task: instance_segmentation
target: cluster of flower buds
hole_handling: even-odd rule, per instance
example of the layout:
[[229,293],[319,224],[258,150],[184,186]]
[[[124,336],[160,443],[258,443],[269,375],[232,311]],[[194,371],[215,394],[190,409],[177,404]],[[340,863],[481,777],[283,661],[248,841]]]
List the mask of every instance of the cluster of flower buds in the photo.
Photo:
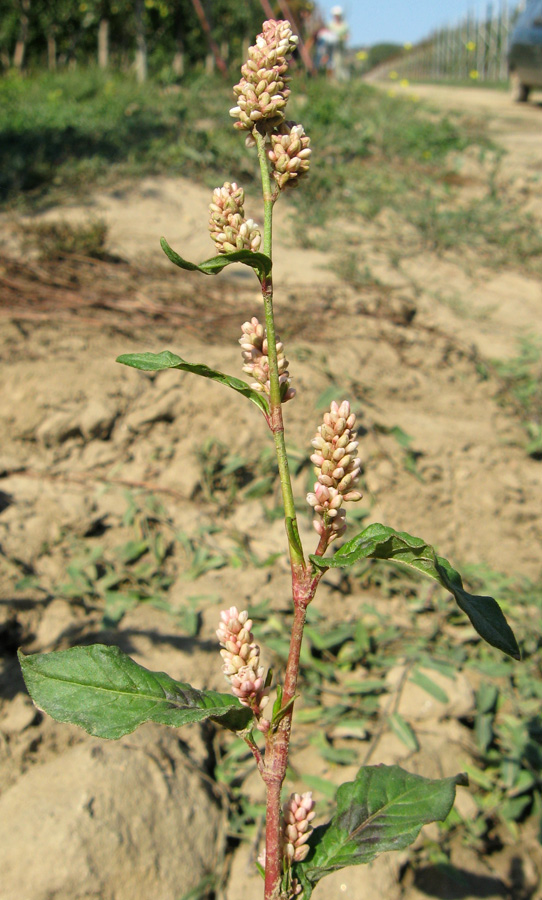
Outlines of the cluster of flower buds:
[[311,823],[315,816],[314,808],[315,804],[310,791],[300,795],[294,793],[284,805],[283,810],[283,835],[284,857],[288,863],[303,861],[309,853],[309,847],[307,842],[313,830]]
[[262,33],[257,37],[255,45],[249,48],[248,59],[242,66],[242,78],[234,88],[238,105],[230,110],[230,115],[238,120],[234,127],[251,132],[255,125],[264,122],[266,126],[273,127],[284,120],[284,110],[290,91],[287,85],[288,60],[297,45],[298,39],[292,32],[289,22],[281,20],[269,20],[263,23]]
[[270,137],[272,148],[268,154],[273,166],[273,176],[281,190],[286,186],[297,186],[299,178],[309,170],[311,150],[310,146],[310,138],[306,135],[302,125],[291,122],[284,122]]
[[255,251],[259,249],[261,242],[261,234],[259,228],[252,219],[246,220],[244,216],[244,190],[235,183],[225,182],[223,186],[214,190],[212,203],[209,208],[210,213],[209,228],[211,236],[215,243],[219,253],[226,253],[244,249]]
[[[242,326],[242,336],[239,340],[242,350],[242,354],[244,362],[243,371],[257,380],[250,386],[257,391],[269,394],[270,390],[268,348],[265,327],[254,316],[249,322],[245,322]],[[277,336],[276,344],[279,378],[281,393],[281,401],[285,402],[293,398],[296,392],[290,385],[290,376],[288,370],[289,363],[285,356],[283,344]]]
[[349,402],[343,401],[340,405],[333,400],[329,412],[324,413],[323,422],[312,442],[315,452],[311,457],[317,477],[313,493],[307,494],[307,501],[317,515],[313,524],[319,535],[328,534],[328,542],[342,535],[346,529],[345,512],[342,506],[344,500],[359,501],[363,495],[353,488],[359,476],[361,464],[356,455],[358,444],[354,430],[356,416],[351,412]]
[[233,693],[243,705],[249,707],[260,720],[260,729],[265,731],[270,724],[261,718],[261,714],[268,701],[268,688],[265,687],[264,670],[260,663],[260,647],[253,641],[252,623],[246,610],[240,612],[233,606],[221,613],[221,621],[216,633],[220,643],[223,648],[220,652],[224,662],[223,671],[226,678],[231,684]]

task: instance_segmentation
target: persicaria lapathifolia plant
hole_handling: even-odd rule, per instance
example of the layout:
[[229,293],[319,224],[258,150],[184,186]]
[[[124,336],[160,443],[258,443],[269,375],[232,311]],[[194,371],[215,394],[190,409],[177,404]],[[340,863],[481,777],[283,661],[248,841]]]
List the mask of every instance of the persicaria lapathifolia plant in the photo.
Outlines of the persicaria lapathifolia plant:
[[263,192],[263,233],[244,213],[244,192],[237,184],[226,182],[214,192],[210,208],[210,233],[219,254],[197,265],[184,260],[162,239],[162,248],[176,266],[212,276],[234,262],[252,267],[262,289],[264,321],[252,318],[241,326],[243,368],[251,383],[209,368],[205,363],[190,363],[170,351],[119,356],[119,362],[146,371],[179,369],[220,382],[254,403],[263,415],[276,448],[292,580],[293,621],[288,663],[274,685],[263,665],[248,613],[233,606],[222,613],[217,633],[230,693],[201,690],[141,667],[115,647],[95,645],[20,658],[27,687],[36,704],[58,720],[77,724],[93,735],[117,739],[148,720],[176,727],[208,719],[237,733],[251,749],[266,789],[266,825],[264,863],[264,900],[308,899],[321,877],[343,867],[369,862],[383,851],[403,848],[413,841],[425,823],[442,820],[449,814],[461,776],[431,780],[407,773],[397,766],[362,766],[353,782],[338,787],[335,812],[329,821],[313,829],[314,805],[311,794],[295,794],[282,805],[306,611],[326,570],[351,566],[367,558],[394,561],[421,571],[449,591],[481,637],[505,653],[519,659],[518,645],[495,599],[471,595],[464,589],[460,575],[425,541],[381,524],[372,524],[326,557],[330,544],[345,534],[347,505],[360,499],[355,417],[347,400],[338,397],[325,414],[312,443],[316,482],[308,497],[318,538],[314,553],[307,556],[300,540],[285,443],[282,405],[294,397],[284,348],[275,331],[272,272],[272,222],[274,206],[282,191],[296,185],[309,173],[310,147],[302,126],[286,120],[285,111],[289,94],[288,63],[297,41],[286,21],[267,21],[250,52],[235,90],[237,104],[231,111],[236,127],[246,134],[246,144],[257,149]]

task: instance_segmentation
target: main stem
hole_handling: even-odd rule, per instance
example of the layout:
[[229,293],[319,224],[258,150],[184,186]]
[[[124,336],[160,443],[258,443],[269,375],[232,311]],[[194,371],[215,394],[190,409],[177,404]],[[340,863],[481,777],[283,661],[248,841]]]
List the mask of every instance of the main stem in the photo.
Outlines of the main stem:
[[[294,606],[294,619],[282,698],[282,709],[288,708],[277,726],[268,732],[266,744],[265,761],[262,774],[266,787],[266,837],[265,900],[279,900],[283,872],[280,804],[281,790],[287,767],[293,706],[298,678],[300,654],[307,606],[314,595],[318,579],[311,578],[307,569],[298,532],[296,514],[286,449],[280,390],[273,305],[273,287],[271,274],[261,281],[265,315],[270,387],[270,413],[269,422],[275,444],[287,530],[292,574],[292,587]],[[274,202],[264,137],[255,129],[253,133],[257,144],[264,200],[264,230],[263,251],[270,259],[272,252],[272,215]]]
[[[273,434],[277,458],[285,516],[287,521],[288,539],[292,569],[305,570],[305,563],[297,527],[297,521],[285,442],[276,345],[276,336],[273,306],[273,292],[272,275],[270,274],[262,281],[262,293],[264,306],[267,342],[267,352],[269,364],[270,396],[270,427]],[[264,210],[264,231],[263,252],[271,259],[272,253],[272,217],[274,201],[265,144],[265,138],[255,129],[253,133],[257,143],[263,192]]]

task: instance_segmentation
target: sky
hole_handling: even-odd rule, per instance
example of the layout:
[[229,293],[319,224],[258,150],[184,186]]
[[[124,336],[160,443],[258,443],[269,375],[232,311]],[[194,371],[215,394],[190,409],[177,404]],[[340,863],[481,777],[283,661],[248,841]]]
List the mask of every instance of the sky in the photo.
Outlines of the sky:
[[350,45],[361,46],[384,42],[390,42],[402,44],[408,42],[415,43],[425,37],[436,28],[443,25],[454,24],[474,8],[480,12],[485,11],[486,4],[475,4],[470,0],[411,0],[372,0],[346,0],[342,2],[335,0],[319,0],[319,7],[328,17],[333,6],[341,5],[350,28]]

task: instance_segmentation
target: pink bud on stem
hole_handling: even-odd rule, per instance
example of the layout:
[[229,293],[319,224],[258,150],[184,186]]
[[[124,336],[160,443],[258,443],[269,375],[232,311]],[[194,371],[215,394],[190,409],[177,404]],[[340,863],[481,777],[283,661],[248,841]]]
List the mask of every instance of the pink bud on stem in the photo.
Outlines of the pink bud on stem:
[[302,862],[309,853],[308,841],[313,830],[311,823],[315,816],[314,808],[315,804],[310,791],[301,795],[293,793],[283,807],[283,853],[286,864],[290,865],[294,862]]
[[360,473],[361,463],[356,454],[358,444],[354,430],[356,416],[351,412],[349,403],[345,401],[340,404],[333,400],[329,411],[324,414],[323,420],[312,443],[315,450],[311,457],[317,479],[313,491],[307,495],[307,501],[317,514],[312,524],[320,537],[320,541],[317,553],[323,554],[328,545],[338,537],[343,535],[346,529],[346,511],[341,507],[344,501],[360,501],[362,493],[354,488]]
[[269,689],[265,687],[264,669],[260,664],[260,647],[254,642],[251,630],[252,623],[246,610],[240,612],[233,606],[221,613],[221,621],[216,633],[222,648],[220,652],[224,662],[223,673],[231,685],[233,694],[238,697],[241,703],[251,709],[259,722],[259,730],[266,732],[270,724],[260,716],[268,701]]
[[[242,336],[239,340],[242,350],[244,364],[243,371],[256,379],[251,385],[252,389],[270,395],[269,364],[266,331],[257,318],[253,317],[249,322],[245,322],[242,326]],[[288,370],[289,363],[285,356],[284,347],[278,336],[276,336],[277,359],[282,403],[286,402],[294,397],[296,392],[290,385],[290,376]]]

